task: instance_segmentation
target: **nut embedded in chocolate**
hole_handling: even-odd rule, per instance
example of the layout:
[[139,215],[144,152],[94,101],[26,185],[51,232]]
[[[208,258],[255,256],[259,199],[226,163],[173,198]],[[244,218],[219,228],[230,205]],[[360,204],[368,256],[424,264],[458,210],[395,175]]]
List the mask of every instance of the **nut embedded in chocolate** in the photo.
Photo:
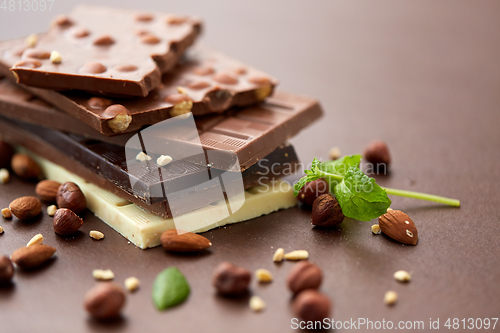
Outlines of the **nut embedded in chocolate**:
[[93,44],[97,46],[106,46],[111,45],[115,43],[115,41],[111,36],[107,35],[102,35],[94,40]]
[[297,197],[299,201],[307,205],[311,206],[318,197],[324,194],[329,193],[329,188],[328,183],[323,179],[321,178],[314,181],[306,183],[299,192]]
[[311,223],[316,226],[325,227],[332,227],[342,223],[345,217],[340,206],[340,205],[335,197],[329,193],[319,196],[314,202],[312,209],[312,214]]
[[50,57],[50,52],[44,50],[38,49],[28,49],[22,54],[23,59],[35,59],[42,60],[49,59]]
[[243,268],[236,266],[228,262],[222,262],[215,270],[213,276],[213,285],[217,290],[220,294],[230,296],[236,296],[241,295],[247,292],[251,277],[251,272]]
[[332,306],[330,300],[326,296],[319,292],[315,290],[303,290],[295,299],[293,303],[293,309],[296,316],[306,321],[321,321],[329,316]]
[[10,259],[6,256],[0,256],[0,285],[5,284],[6,284],[11,281],[14,274],[14,268]]
[[81,190],[78,185],[72,182],[66,182],[59,187],[56,198],[58,208],[67,208],[71,210],[76,214],[77,214],[85,210],[87,204],[85,196]]
[[72,211],[66,208],[60,208],[55,212],[53,222],[53,227],[55,232],[60,235],[65,236],[70,235],[76,232],[83,224],[83,220],[79,217]]
[[307,261],[301,261],[293,266],[288,276],[287,281],[288,288],[295,294],[307,289],[318,289],[322,282],[322,272],[320,268],[316,265]]
[[238,83],[238,78],[236,78],[233,74],[224,72],[223,72],[213,75],[212,79],[217,82],[223,84],[229,85],[233,85]]
[[81,73],[86,74],[99,74],[104,73],[107,69],[104,65],[98,62],[88,62],[90,63],[86,63],[80,70]]

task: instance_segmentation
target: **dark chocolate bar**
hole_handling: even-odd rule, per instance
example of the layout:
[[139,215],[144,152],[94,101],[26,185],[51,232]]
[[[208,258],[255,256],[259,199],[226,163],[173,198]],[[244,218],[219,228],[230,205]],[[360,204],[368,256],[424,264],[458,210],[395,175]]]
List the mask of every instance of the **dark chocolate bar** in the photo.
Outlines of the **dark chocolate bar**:
[[[196,116],[222,112],[234,106],[247,106],[261,101],[272,94],[274,88],[278,81],[267,74],[204,46],[198,46],[191,49],[174,69],[163,77],[161,87],[152,91],[146,98],[122,98],[97,96],[80,91],[59,92],[51,90],[29,87],[25,87],[34,94],[84,122],[98,131],[108,136],[140,130],[144,125],[152,125],[162,120],[190,111]],[[12,77],[7,69],[16,61],[13,50],[23,43],[22,39],[0,43],[0,72]],[[119,114],[125,115],[120,118]]]
[[[171,218],[172,214],[182,214],[207,205],[218,200],[216,196],[211,195],[217,189],[201,184],[206,178],[207,168],[191,164],[184,161],[174,161],[163,168],[159,175],[156,167],[151,169],[146,162],[132,161],[127,161],[122,147],[87,139],[81,136],[73,134],[65,134],[61,132],[15,121],[0,116],[0,128],[5,140],[19,144],[107,190],[144,208],[158,215]],[[280,177],[294,172],[298,161],[293,147],[289,145],[282,145],[271,154],[261,161],[242,173],[243,187],[248,188],[259,185]],[[193,192],[204,193],[195,200],[186,196],[179,206],[172,212],[165,198],[150,194],[165,189],[165,194],[182,191],[187,188],[191,188]],[[139,177],[137,173],[131,175],[128,171],[128,167],[136,165],[144,171]],[[222,170],[210,169],[210,177],[214,178],[222,174]],[[268,173],[274,165],[273,173]],[[157,175],[163,176],[161,180]]]
[[[79,5],[70,15],[57,17],[52,23],[49,32],[39,39],[35,47],[13,50],[8,56],[13,63],[11,68],[17,75],[19,83],[41,88],[61,90],[76,89],[114,95],[135,96],[146,96],[153,89],[161,84],[161,74],[172,69],[186,49],[193,43],[201,29],[201,23],[199,19],[191,17],[182,17],[156,12],[143,13],[130,10],[86,5]],[[60,58],[56,59],[55,51]]]

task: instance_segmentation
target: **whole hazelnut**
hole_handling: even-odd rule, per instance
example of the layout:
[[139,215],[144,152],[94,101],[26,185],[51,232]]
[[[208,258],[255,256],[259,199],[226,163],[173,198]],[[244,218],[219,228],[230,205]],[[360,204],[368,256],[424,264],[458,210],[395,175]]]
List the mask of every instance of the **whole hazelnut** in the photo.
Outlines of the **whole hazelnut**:
[[343,221],[345,217],[340,206],[340,205],[335,197],[329,193],[321,196],[316,199],[313,204],[312,210],[312,214],[311,223],[316,226],[325,227],[330,227],[335,226],[339,224]]
[[66,182],[59,187],[57,192],[56,199],[58,208],[67,208],[71,210],[76,214],[77,214],[85,210],[87,204],[85,196],[81,190],[78,185],[72,182]]
[[213,276],[213,285],[217,290],[221,294],[229,296],[237,296],[243,294],[247,292],[251,277],[251,272],[243,268],[236,266],[228,262],[222,262],[215,270]]
[[118,316],[125,303],[125,294],[122,288],[111,282],[101,282],[87,292],[84,301],[84,307],[95,319],[106,319],[113,318]]
[[331,303],[329,299],[324,295],[318,291],[309,289],[301,292],[295,299],[292,306],[294,312],[296,316],[306,321],[321,321],[329,316],[331,309]]
[[388,148],[385,142],[378,140],[373,142],[366,148],[364,152],[364,156],[366,160],[374,165],[374,170],[378,172],[378,165],[384,165],[388,170],[391,160]]
[[11,167],[15,174],[19,177],[26,180],[30,180],[37,179],[41,174],[41,169],[39,165],[29,156],[25,154],[17,153],[12,158],[11,163]]
[[288,288],[295,294],[307,289],[318,289],[321,284],[322,280],[322,272],[320,268],[316,265],[307,261],[301,261],[293,266],[288,276],[287,281]]
[[57,209],[54,215],[53,224],[54,231],[58,234],[63,236],[70,235],[76,232],[83,224],[83,220],[79,217],[72,211],[66,208]]
[[14,268],[10,259],[6,256],[0,256],[0,285],[9,283],[11,281],[14,274]]
[[11,165],[11,160],[15,152],[12,146],[8,143],[4,141],[0,140],[0,168],[9,168]]
[[314,181],[307,183],[302,188],[299,192],[298,197],[297,195],[298,200],[304,204],[311,206],[316,198],[324,194],[329,193],[329,188],[328,184],[325,180],[320,178]]

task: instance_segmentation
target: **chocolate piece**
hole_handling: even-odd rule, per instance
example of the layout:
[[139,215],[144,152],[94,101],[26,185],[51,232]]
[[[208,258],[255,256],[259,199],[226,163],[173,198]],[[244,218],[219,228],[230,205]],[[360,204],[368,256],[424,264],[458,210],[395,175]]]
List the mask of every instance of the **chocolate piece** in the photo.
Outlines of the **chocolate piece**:
[[[234,106],[245,106],[257,103],[271,95],[276,84],[277,80],[260,71],[222,54],[203,46],[192,48],[171,73],[164,75],[161,87],[152,91],[146,98],[119,98],[95,96],[81,91],[71,91],[63,92],[24,86],[29,91],[82,121],[107,136],[136,131],[147,125],[152,125],[158,122],[190,111],[196,116],[204,115],[224,111]],[[8,69],[16,60],[15,50],[24,44],[22,40],[17,40],[0,43],[0,54],[4,54],[0,61],[0,72],[7,76],[13,78]],[[107,114],[107,108],[116,104],[121,105],[125,108],[122,113],[131,116],[131,121],[126,128],[113,128],[114,115]],[[96,64],[88,65],[91,70],[98,71],[100,67]],[[125,70],[131,66],[121,66],[121,71]],[[236,78],[235,82],[227,78]]]
[[[142,14],[131,10],[84,5],[80,5],[68,16],[56,18],[47,34],[40,38],[36,46],[25,50],[20,60],[12,53],[5,55],[12,64],[12,69],[17,75],[19,83],[41,88],[61,90],[76,89],[108,94],[127,96],[146,96],[153,89],[161,84],[161,74],[171,70],[185,51],[194,41],[201,29],[201,21],[187,16],[181,24],[170,24],[167,19],[173,15],[156,12],[148,13],[150,20],[137,20],[136,16]],[[59,51],[62,61],[55,64],[49,60],[51,51]],[[138,30],[143,35],[137,35]]]
[[[201,142],[203,149],[212,152],[212,157],[210,161],[216,169],[227,170],[231,165],[226,158],[226,151],[236,154],[239,161],[241,170],[245,170],[270,153],[282,143],[321,116],[322,111],[317,101],[309,97],[293,95],[278,91],[274,96],[260,105],[245,108],[241,110],[232,110],[221,115],[196,118],[196,125],[199,131],[199,137],[186,141],[183,137],[176,139],[171,136],[167,137],[161,124],[149,127],[141,132],[164,142],[176,142],[170,147],[177,147],[181,149],[186,145],[196,145]],[[64,113],[49,107],[38,100],[33,100],[31,95],[4,80],[0,82],[0,113],[12,119],[14,114],[17,119],[49,127],[81,134],[102,141],[110,142],[124,147],[134,134],[129,134],[113,137],[107,137]],[[190,162],[201,165],[207,165],[204,156],[198,159],[192,158]],[[164,154],[164,151],[154,151],[154,147],[147,146],[148,152]],[[141,146],[130,141],[133,148],[141,149]],[[168,150],[168,155],[175,157],[175,150]]]
[[[92,140],[73,134],[65,134],[61,132],[19,122],[0,117],[0,129],[6,140],[24,146],[30,150],[58,164],[103,188],[156,214],[170,218],[172,213],[165,199],[151,194],[165,189],[166,194],[192,187],[193,191],[204,190],[206,194],[212,193],[216,189],[207,188],[202,185],[195,187],[206,179],[207,168],[190,164],[184,161],[174,161],[162,168],[163,180],[157,177],[157,169],[150,169],[146,162],[132,161],[127,161],[123,147],[113,145]],[[297,164],[297,157],[292,146],[285,144],[261,161],[242,173],[244,188],[249,188],[294,172]],[[194,201],[187,196],[178,208],[177,214],[200,208],[218,200],[216,196],[202,195],[203,200]],[[127,165],[136,165],[144,170],[142,177],[135,178],[128,173]],[[222,170],[210,169],[212,178],[222,174]],[[268,173],[273,165],[272,174]],[[131,180],[135,182],[131,187]]]

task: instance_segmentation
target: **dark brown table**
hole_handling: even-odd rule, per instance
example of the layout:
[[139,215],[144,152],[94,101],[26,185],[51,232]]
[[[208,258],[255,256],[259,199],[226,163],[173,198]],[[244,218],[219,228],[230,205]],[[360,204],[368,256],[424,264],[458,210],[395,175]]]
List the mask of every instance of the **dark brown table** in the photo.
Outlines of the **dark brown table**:
[[[281,78],[281,89],[317,96],[322,102],[327,116],[291,140],[303,162],[308,163],[315,157],[326,157],[330,147],[338,145],[344,154],[359,153],[373,138],[388,141],[394,162],[391,175],[379,178],[381,185],[454,197],[463,201],[460,210],[415,200],[393,197],[393,207],[408,212],[419,229],[419,244],[415,247],[402,245],[369,231],[373,222],[344,221],[340,229],[328,231],[311,228],[309,212],[296,208],[205,233],[214,245],[209,253],[196,256],[167,254],[160,248],[144,251],[136,248],[88,212],[80,233],[72,239],[64,239],[53,234],[52,219],[46,215],[32,223],[0,220],[5,232],[0,238],[0,252],[7,254],[24,245],[34,234],[43,233],[46,243],[58,249],[56,259],[41,269],[30,272],[16,272],[14,287],[0,290],[0,332],[75,332],[98,331],[157,332],[291,332],[291,296],[285,285],[286,275],[294,263],[273,264],[271,257],[277,246],[287,250],[308,249],[311,259],[323,268],[325,279],[321,289],[335,302],[334,319],[344,321],[366,318],[372,321],[423,321],[428,332],[430,319],[439,321],[442,331],[447,318],[491,318],[500,316],[500,249],[500,167],[500,38],[500,1],[267,1],[259,0],[250,2],[216,1],[139,3],[124,1],[131,7],[198,14],[206,19],[205,42]],[[95,283],[90,273],[96,268],[108,268],[114,270],[118,284],[130,276],[137,276],[142,282],[139,292],[129,295],[123,318],[110,324],[101,324],[89,319],[82,307],[83,295]],[[268,303],[265,312],[257,314],[250,311],[246,299],[234,300],[218,297],[211,286],[211,275],[215,266],[224,259],[253,270],[266,267],[275,275],[275,281],[267,286],[252,282],[251,289]],[[193,292],[185,304],[161,313],[154,309],[150,296],[152,283],[157,273],[168,266],[176,266],[186,275]],[[51,13],[0,12],[0,38],[10,38],[44,29],[52,15],[68,11],[73,5],[56,1]],[[34,185],[14,179],[11,183],[0,187],[0,206],[5,207],[18,196],[34,194]],[[411,272],[414,280],[404,285],[395,281],[391,275],[400,268]],[[392,309],[383,304],[383,296],[388,289],[399,292],[399,302]],[[98,243],[88,237],[88,230],[100,229],[107,237]]]

